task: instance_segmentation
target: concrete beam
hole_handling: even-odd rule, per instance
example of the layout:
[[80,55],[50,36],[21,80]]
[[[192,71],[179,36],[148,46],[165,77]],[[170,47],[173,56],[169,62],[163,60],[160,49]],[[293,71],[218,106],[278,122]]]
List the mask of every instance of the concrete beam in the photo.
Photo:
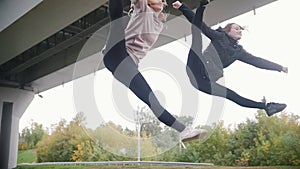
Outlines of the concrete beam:
[[0,50],[1,52],[0,65],[33,46],[55,33],[69,25],[83,16],[89,13],[104,4],[108,0],[62,0],[45,0],[37,6],[15,22],[7,29],[3,30],[0,34]]
[[2,31],[17,20],[33,8],[37,5],[43,1],[41,0],[28,0],[24,1],[14,0],[1,0],[0,3],[0,32]]

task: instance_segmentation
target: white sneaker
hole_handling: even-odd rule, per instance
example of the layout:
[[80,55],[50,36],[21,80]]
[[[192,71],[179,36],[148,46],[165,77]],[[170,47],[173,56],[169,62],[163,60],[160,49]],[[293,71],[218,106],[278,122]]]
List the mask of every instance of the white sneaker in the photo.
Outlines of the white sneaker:
[[197,139],[204,138],[207,134],[207,130],[203,129],[196,129],[188,127],[186,127],[180,134],[180,136],[181,142],[185,142]]

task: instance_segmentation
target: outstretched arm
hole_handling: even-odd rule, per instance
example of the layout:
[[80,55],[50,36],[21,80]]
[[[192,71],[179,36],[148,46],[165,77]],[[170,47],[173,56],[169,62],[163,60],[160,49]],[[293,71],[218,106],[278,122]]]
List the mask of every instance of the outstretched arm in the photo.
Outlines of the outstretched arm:
[[288,68],[286,67],[284,67],[278,64],[267,60],[259,57],[254,56],[251,54],[245,51],[244,51],[243,55],[238,59],[243,62],[254,66],[263,69],[272,70],[281,72],[288,73]]
[[173,8],[180,10],[189,22],[192,23],[195,13],[186,5],[180,2],[181,1],[177,1],[172,4],[173,6]]
[[[173,6],[173,8],[180,10],[190,23],[194,22],[193,21],[194,16],[195,18],[195,14],[186,4],[179,2],[181,1],[177,1],[172,4]],[[201,28],[200,28],[205,35],[209,38],[211,39],[215,39],[221,37],[222,35],[223,34],[219,32],[212,29],[203,22],[202,23]],[[206,6],[202,7],[199,8],[203,8],[203,11],[205,7]]]

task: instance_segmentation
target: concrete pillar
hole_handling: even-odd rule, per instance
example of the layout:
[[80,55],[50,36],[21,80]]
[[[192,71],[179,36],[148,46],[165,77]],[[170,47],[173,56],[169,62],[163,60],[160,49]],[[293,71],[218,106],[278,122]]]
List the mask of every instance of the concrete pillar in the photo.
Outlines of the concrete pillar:
[[1,144],[0,155],[0,168],[6,169],[7,167],[8,169],[9,153],[10,139],[11,139],[10,135],[11,135],[12,114],[13,103],[5,102],[3,102],[2,107],[2,112],[1,127],[3,124],[3,127],[1,129],[0,146]]
[[33,99],[34,97],[34,92],[17,89],[2,87],[0,87],[0,146],[1,144],[0,153],[0,168],[2,169],[11,168],[15,168],[17,164],[18,145],[19,131],[19,121],[21,117]]

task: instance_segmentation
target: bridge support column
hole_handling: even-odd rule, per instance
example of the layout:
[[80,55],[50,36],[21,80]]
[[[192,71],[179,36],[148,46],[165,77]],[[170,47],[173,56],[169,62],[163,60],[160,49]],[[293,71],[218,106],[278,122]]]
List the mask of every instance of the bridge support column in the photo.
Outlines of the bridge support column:
[[21,117],[33,99],[35,94],[33,92],[17,89],[2,87],[0,87],[0,147],[1,145],[0,152],[0,168],[3,169],[11,168],[15,168],[17,164],[18,145],[19,133],[19,121]]

